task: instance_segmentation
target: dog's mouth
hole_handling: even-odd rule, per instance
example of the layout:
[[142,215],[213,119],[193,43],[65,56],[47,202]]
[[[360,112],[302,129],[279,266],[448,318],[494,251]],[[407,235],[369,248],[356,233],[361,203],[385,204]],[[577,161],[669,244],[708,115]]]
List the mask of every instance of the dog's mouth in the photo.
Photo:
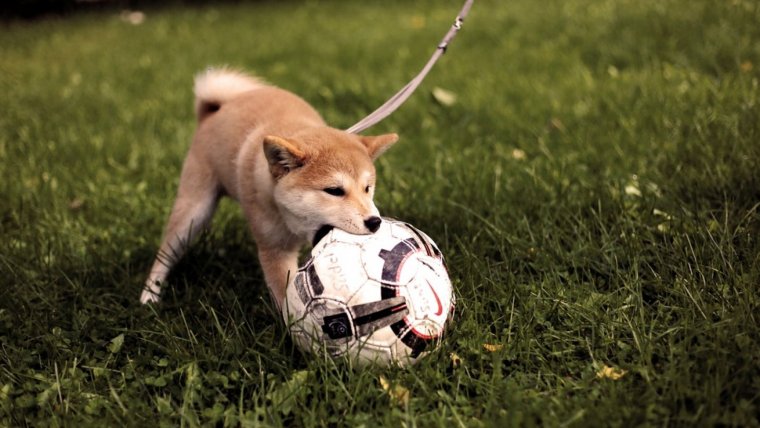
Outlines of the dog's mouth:
[[316,232],[313,238],[312,242],[312,246],[316,246],[319,242],[323,238],[335,227],[331,225],[322,225]]

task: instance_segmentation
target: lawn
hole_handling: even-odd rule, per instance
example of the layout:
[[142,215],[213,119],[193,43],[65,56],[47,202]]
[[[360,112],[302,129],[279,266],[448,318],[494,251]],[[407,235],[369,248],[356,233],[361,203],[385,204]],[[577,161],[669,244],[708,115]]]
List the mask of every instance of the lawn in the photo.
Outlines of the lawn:
[[174,196],[181,164],[193,132],[192,76],[209,65],[227,64],[249,70],[308,99],[336,127],[347,128],[381,103],[419,71],[461,7],[459,0],[367,2],[334,0],[248,3],[146,9],[143,21],[107,11],[2,23],[0,30],[0,328],[0,426],[260,426],[631,426],[636,425],[759,426],[760,415],[760,2],[738,0],[477,0],[463,29],[423,85],[402,108],[368,133],[399,132],[401,141],[378,161],[377,203],[382,213],[417,225],[437,241],[446,256],[459,302],[454,323],[440,349],[414,367],[355,370],[344,363],[301,355],[270,304],[247,227],[235,203],[224,201],[211,229],[198,240],[174,272],[160,306],[139,306],[138,298]]

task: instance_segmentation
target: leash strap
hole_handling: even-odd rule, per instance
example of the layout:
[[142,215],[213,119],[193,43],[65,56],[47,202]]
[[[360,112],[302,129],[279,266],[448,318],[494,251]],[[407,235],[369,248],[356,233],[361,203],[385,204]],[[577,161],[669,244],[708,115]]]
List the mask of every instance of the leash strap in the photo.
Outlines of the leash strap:
[[431,58],[419,73],[405,86],[378,108],[366,117],[346,130],[347,132],[354,133],[360,133],[384,119],[401,106],[417,88],[421,83],[437,61],[446,51],[448,45],[462,27],[463,22],[475,0],[466,0],[454,23],[437,47]]

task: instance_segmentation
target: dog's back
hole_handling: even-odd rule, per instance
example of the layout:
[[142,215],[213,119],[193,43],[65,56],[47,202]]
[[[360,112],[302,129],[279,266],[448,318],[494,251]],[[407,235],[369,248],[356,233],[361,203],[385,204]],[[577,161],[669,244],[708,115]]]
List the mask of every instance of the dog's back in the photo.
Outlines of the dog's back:
[[195,110],[198,121],[203,122],[206,118],[222,109],[222,105],[233,104],[224,114],[237,114],[236,119],[244,119],[244,123],[250,122],[253,126],[270,128],[271,132],[284,131],[290,122],[297,121],[293,125],[295,130],[306,127],[325,126],[323,119],[306,101],[292,93],[268,84],[259,78],[228,69],[209,69],[196,77],[194,86],[195,98]]
[[266,168],[261,145],[265,135],[290,135],[305,128],[324,127],[325,123],[317,111],[301,98],[290,92],[268,84],[258,78],[227,69],[210,69],[195,78],[195,110],[199,122],[191,150],[193,155],[204,159],[207,164],[213,166],[213,173],[228,195],[238,200],[239,167],[242,162],[246,164],[244,169]]

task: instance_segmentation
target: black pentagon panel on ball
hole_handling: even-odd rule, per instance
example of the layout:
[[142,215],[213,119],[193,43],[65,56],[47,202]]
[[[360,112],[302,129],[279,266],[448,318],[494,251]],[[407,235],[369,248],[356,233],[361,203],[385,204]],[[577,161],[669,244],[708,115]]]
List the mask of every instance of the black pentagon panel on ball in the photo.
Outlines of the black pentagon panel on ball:
[[307,305],[310,299],[310,297],[306,288],[305,280],[303,275],[296,275],[294,282],[295,287],[300,300],[304,305]]
[[406,344],[412,351],[410,355],[413,358],[417,358],[425,350],[429,343],[433,342],[433,339],[428,339],[417,335],[413,329],[408,329],[408,324],[403,320],[391,325],[392,329],[405,345]]
[[306,269],[307,276],[309,284],[314,296],[320,296],[324,291],[324,287],[316,271],[316,269],[313,263],[310,263]]
[[310,300],[321,295],[324,291],[324,287],[316,271],[312,258],[309,258],[299,270],[294,279],[294,286],[301,301],[306,306]]
[[402,265],[405,259],[413,252],[420,249],[419,243],[415,240],[410,238],[402,241],[397,244],[390,250],[380,250],[379,257],[384,260],[381,277],[383,282],[382,298],[386,298],[395,297],[395,286],[387,287],[390,283],[394,283],[398,281]]
[[417,241],[417,248],[424,248],[424,249],[428,256],[434,257],[438,257],[441,255],[440,250],[431,243],[420,230],[410,224],[406,223],[405,224],[410,231],[416,235]]

